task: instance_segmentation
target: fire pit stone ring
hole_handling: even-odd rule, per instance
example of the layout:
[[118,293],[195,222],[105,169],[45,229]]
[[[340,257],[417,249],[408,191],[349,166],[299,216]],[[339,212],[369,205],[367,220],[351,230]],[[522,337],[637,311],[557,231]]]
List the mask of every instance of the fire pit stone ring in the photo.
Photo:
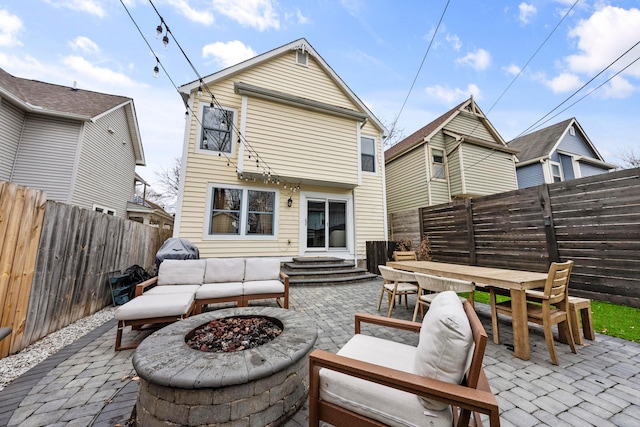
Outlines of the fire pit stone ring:
[[[308,356],[313,349],[317,338],[317,327],[306,315],[290,310],[272,307],[245,307],[211,311],[176,322],[161,329],[146,338],[137,348],[133,357],[133,365],[141,381],[136,409],[136,421],[138,425],[169,425],[192,426],[221,424],[274,426],[281,425],[301,407],[308,395]],[[190,348],[185,341],[185,335],[209,321],[228,317],[265,317],[273,319],[282,326],[282,333],[273,340],[255,348],[232,352],[206,352]]]

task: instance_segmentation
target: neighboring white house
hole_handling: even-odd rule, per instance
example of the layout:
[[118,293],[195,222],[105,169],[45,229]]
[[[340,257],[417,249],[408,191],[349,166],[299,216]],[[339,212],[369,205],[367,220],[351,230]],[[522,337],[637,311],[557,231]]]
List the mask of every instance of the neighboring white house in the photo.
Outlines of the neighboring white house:
[[15,77],[0,69],[0,179],[45,191],[48,199],[121,217],[127,217],[127,202],[133,200],[135,175],[135,167],[146,165],[133,100],[128,98]]
[[174,236],[188,239],[198,247],[202,257],[274,256],[286,259],[302,255],[328,255],[361,262],[365,256],[365,241],[386,239],[383,144],[387,130],[305,39],[299,39],[243,62],[182,86],[178,89],[194,112],[187,121],[182,159],[181,193],[176,212]]
[[509,147],[518,150],[516,168],[519,188],[531,187],[545,183],[551,183],[606,173],[616,169],[616,165],[606,162],[595,147],[575,118],[571,118],[515,139],[507,143]]

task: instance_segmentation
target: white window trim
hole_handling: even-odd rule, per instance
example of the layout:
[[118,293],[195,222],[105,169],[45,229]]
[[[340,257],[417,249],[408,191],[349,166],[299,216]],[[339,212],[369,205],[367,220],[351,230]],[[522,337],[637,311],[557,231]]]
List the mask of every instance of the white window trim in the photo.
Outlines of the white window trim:
[[[372,135],[360,134],[358,137],[358,147],[359,171],[363,174],[373,176],[379,175],[378,174],[379,167],[378,162],[378,142],[376,137]],[[362,138],[368,138],[373,140],[374,144],[374,171],[366,171],[362,169]]]
[[[448,179],[447,160],[446,151],[443,149],[429,146],[429,169],[430,175],[429,180],[439,182],[446,182]],[[442,151],[443,162],[444,178],[438,178],[434,176],[433,150]]]
[[[278,236],[279,196],[280,198],[278,189],[270,187],[262,187],[244,186],[221,183],[208,183],[204,216],[203,240],[228,240],[241,241],[246,240],[250,241],[261,240],[277,240]],[[240,215],[240,233],[237,235],[221,234],[209,234],[210,225],[211,221],[212,195],[214,188],[224,188],[242,190],[242,199]],[[246,202],[249,190],[275,193],[274,202],[273,235],[268,235],[246,234],[248,210],[248,207]]]
[[562,167],[562,164],[559,162],[549,160],[548,163],[548,176],[549,178],[548,183],[555,183],[553,171],[553,165],[557,165],[560,172],[560,176],[561,182],[565,181],[564,175]]
[[[202,132],[202,127],[204,111],[204,107],[210,107],[210,102],[200,101],[198,107],[199,120],[197,121],[197,125],[195,141],[195,152],[215,156],[217,157],[221,155],[231,158],[235,158],[237,155],[237,132],[238,110],[234,108],[222,106],[222,109],[232,112],[234,115],[234,122],[231,131],[231,149],[229,153],[204,149],[200,147]],[[213,108],[219,108],[215,104]]]
[[114,209],[108,208],[102,205],[94,204],[92,209],[93,211],[98,212],[97,209],[102,209],[102,212],[99,213],[108,214],[108,212],[112,212],[114,213],[110,216],[116,216],[116,210]]

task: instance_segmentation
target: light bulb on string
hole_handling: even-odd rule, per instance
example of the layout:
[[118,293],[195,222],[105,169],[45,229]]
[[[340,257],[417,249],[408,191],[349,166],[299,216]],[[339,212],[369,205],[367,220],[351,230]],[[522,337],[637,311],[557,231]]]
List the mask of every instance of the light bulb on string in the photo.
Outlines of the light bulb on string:
[[162,24],[159,24],[156,29],[156,39],[160,39],[161,33],[162,35],[163,29]]
[[167,50],[168,49],[169,39],[167,35],[168,34],[165,34],[162,39],[163,46],[163,50]]
[[154,78],[158,78],[159,74],[159,69],[158,64],[156,64],[153,69],[153,76]]

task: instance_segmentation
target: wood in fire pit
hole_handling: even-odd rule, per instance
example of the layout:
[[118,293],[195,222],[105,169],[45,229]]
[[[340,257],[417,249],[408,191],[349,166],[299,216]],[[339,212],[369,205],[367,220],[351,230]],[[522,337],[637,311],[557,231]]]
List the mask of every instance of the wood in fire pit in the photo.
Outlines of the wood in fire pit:
[[186,337],[186,343],[190,348],[206,352],[234,352],[257,347],[272,340],[281,334],[283,328],[277,324],[277,320],[266,317],[243,317],[239,316],[211,320],[190,332]]

